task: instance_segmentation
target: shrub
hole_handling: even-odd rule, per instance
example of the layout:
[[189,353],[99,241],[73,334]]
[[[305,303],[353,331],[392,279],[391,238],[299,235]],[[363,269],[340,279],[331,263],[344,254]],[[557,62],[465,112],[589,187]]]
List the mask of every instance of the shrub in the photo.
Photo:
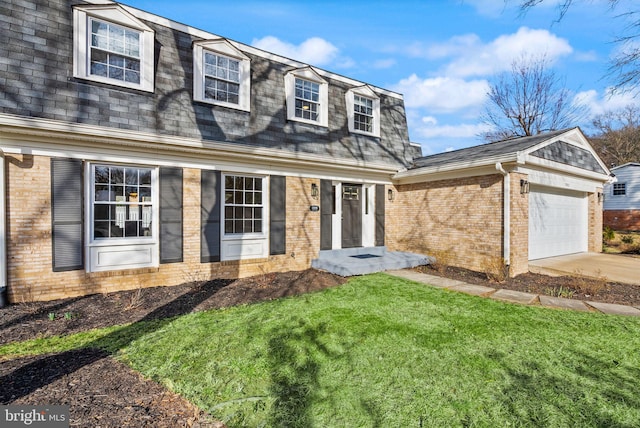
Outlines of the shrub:
[[443,275],[446,273],[448,267],[451,263],[452,256],[450,250],[430,250],[426,253],[434,258],[433,259],[429,266],[435,270],[439,273]]
[[488,280],[499,283],[506,281],[508,274],[508,269],[504,262],[504,259],[499,257],[489,257],[483,261],[482,269],[485,274]]
[[588,277],[584,276],[582,269],[576,269],[572,277],[573,281],[572,282],[573,288],[586,295],[595,295],[607,287],[608,279],[604,276],[602,274],[600,270],[596,270],[596,278]]
[[603,239],[608,242],[609,242],[615,239],[615,234],[614,230],[607,226],[605,226],[603,230]]
[[621,239],[622,242],[626,244],[633,244],[634,242],[634,237],[631,235],[623,235]]

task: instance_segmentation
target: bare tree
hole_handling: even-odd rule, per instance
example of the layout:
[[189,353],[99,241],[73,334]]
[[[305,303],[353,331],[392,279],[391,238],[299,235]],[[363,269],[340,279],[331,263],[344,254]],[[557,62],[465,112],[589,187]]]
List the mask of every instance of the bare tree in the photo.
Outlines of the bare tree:
[[481,135],[485,140],[492,141],[516,137],[534,135],[544,132],[567,128],[574,125],[584,112],[584,108],[572,102],[572,93],[564,87],[562,80],[556,76],[545,57],[539,59],[522,57],[511,64],[511,71],[499,74],[490,82],[487,102],[481,118],[484,123],[491,126],[492,130]]
[[640,162],[640,107],[636,105],[630,105],[618,111],[610,111],[597,116],[593,121],[593,125],[597,130],[597,134],[590,139],[593,146],[605,163],[609,166],[621,165],[630,162]]
[[[614,18],[621,21],[619,28],[623,31],[612,41],[619,46],[610,59],[607,76],[613,79],[614,90],[620,92],[632,92],[636,95],[640,94],[640,42],[640,8],[637,2],[614,0],[607,0],[610,9],[614,14]],[[557,3],[558,13],[558,21],[562,20],[571,7],[580,7],[580,3],[585,7],[589,7],[593,0],[562,0]],[[506,3],[516,1],[519,5],[522,14],[546,0],[505,0]]]

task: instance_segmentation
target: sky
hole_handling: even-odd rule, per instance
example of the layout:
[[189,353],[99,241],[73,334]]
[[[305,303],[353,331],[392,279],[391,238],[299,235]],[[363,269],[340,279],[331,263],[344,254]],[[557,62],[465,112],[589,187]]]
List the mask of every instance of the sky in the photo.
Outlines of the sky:
[[424,156],[484,143],[479,135],[488,128],[481,120],[489,84],[498,74],[510,70],[513,62],[525,55],[533,57],[544,56],[570,91],[574,100],[586,106],[586,115],[578,125],[588,134],[592,133],[591,120],[597,115],[638,102],[630,93],[611,93],[613,80],[608,74],[610,57],[621,47],[613,41],[623,33],[628,22],[620,15],[626,3],[612,11],[606,0],[580,0],[559,20],[558,0],[546,0],[523,15],[513,1],[495,0],[399,0],[391,1],[369,0],[290,1],[194,0],[122,0],[123,3],[208,32],[310,64],[329,71],[403,94],[411,142],[421,144]]

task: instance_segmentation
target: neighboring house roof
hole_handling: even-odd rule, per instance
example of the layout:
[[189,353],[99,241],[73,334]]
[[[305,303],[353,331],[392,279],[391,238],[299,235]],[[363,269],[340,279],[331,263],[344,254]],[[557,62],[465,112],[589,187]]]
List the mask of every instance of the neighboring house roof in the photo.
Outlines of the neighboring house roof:
[[610,168],[612,172],[616,170],[628,167],[640,167],[640,163],[630,162],[629,163],[625,163],[625,164]]

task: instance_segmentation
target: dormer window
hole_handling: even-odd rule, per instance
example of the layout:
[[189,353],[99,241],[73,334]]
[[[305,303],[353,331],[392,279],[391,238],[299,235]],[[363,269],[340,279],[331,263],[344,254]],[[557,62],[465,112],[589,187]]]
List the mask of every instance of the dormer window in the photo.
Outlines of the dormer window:
[[326,127],[328,126],[328,83],[323,79],[310,67],[292,71],[285,75],[285,89],[287,108],[287,119]]
[[105,6],[78,6],[74,8],[74,77],[130,88],[153,92],[154,54],[153,48],[154,34],[153,30],[117,5]]
[[346,95],[346,101],[348,117],[348,126],[350,132],[379,137],[380,135],[380,100],[374,91],[368,86],[350,89]]
[[194,44],[194,100],[207,103],[248,111],[250,110],[250,59],[229,42],[223,39],[199,42]]

